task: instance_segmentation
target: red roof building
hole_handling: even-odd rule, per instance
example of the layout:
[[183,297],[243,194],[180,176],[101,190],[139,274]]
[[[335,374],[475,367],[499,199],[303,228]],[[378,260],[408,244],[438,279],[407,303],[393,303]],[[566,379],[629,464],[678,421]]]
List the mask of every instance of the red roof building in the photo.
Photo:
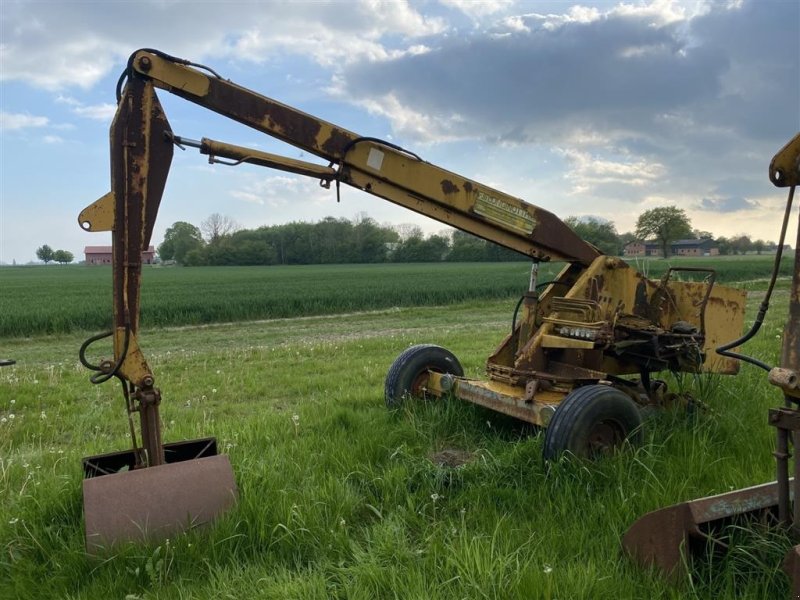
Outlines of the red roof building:
[[[85,264],[90,265],[108,265],[112,264],[112,246],[86,246],[84,250],[85,258]],[[142,264],[153,264],[155,261],[155,247],[149,246],[147,250],[142,253]]]

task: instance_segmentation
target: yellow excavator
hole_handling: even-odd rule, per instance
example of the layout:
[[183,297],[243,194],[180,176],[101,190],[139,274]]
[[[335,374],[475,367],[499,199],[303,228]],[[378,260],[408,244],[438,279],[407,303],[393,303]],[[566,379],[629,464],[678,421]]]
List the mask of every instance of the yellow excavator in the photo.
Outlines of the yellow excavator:
[[[87,548],[96,552],[119,541],[161,536],[211,519],[235,503],[237,488],[228,457],[218,454],[214,438],[162,444],[159,416],[160,390],[139,345],[141,253],[149,245],[175,146],[196,148],[213,163],[258,165],[318,179],[323,187],[348,185],[528,256],[531,262],[530,279],[514,318],[514,327],[487,359],[485,380],[467,378],[454,354],[436,345],[419,345],[404,350],[390,367],[385,384],[385,403],[392,409],[409,397],[455,397],[545,428],[544,458],[553,459],[567,452],[588,458],[641,439],[641,408],[662,405],[675,396],[650,375],[663,370],[736,374],[739,363],[734,357],[717,354],[714,349],[739,335],[744,325],[745,292],[716,284],[712,269],[670,268],[660,280],[650,280],[619,258],[608,256],[577,236],[564,222],[546,210],[425,161],[412,152],[388,142],[359,135],[225,80],[211,69],[152,49],[141,49],[131,56],[117,86],[118,106],[111,128],[111,191],[81,212],[78,222],[85,231],[112,231],[113,244],[113,330],[86,340],[79,354],[84,365],[95,371],[91,382],[120,381],[133,439],[131,450],[84,458],[84,503]],[[328,164],[303,161],[204,138],[196,142],[173,133],[156,94],[158,88],[313,154]],[[88,353],[92,343],[109,335],[113,340],[114,358],[92,363]],[[565,265],[552,281],[538,282],[539,263],[560,260]]]

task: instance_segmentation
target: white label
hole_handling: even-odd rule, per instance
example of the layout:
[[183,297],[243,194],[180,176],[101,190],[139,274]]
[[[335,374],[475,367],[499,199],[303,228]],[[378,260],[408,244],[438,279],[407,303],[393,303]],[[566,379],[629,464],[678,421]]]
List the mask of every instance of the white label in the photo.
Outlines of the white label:
[[375,148],[371,148],[368,155],[367,162],[367,166],[377,171],[380,171],[382,164],[384,156],[383,152]]

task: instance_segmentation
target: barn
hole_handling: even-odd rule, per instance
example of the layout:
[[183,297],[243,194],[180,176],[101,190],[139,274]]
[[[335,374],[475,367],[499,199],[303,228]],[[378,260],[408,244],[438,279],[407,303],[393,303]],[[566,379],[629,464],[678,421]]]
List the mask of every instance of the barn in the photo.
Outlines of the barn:
[[[112,264],[112,246],[86,246],[84,250],[86,265],[108,265]],[[142,264],[153,264],[155,261],[155,247],[149,246],[147,250],[142,253]]]

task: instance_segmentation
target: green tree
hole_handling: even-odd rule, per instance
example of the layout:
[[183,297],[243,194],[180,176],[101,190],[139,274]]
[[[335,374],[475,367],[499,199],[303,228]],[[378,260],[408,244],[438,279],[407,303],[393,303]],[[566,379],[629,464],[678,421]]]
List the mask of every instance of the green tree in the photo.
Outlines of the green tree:
[[723,255],[728,255],[732,253],[732,249],[731,242],[727,237],[721,236],[716,239],[716,243],[720,254]]
[[471,234],[461,231],[455,231],[452,236],[452,244],[446,260],[458,262],[472,262],[485,261],[488,259],[487,252],[487,242],[480,238]]
[[168,228],[165,234],[163,243],[158,246],[158,253],[162,260],[174,260],[180,264],[184,264],[186,255],[191,251],[197,249],[202,248],[204,243],[200,229],[190,223],[179,221]]
[[46,264],[53,260],[54,260],[54,251],[50,246],[45,244],[36,250],[36,256]]
[[731,238],[730,243],[734,254],[746,254],[752,247],[752,243],[751,239],[748,235],[744,234],[739,234],[738,236]]
[[603,254],[615,256],[621,254],[621,245],[620,238],[613,223],[609,221],[603,220],[593,217],[578,217],[572,216],[565,219],[565,223],[581,238],[597,247]]
[[650,209],[641,214],[637,220],[636,231],[637,236],[642,240],[655,239],[661,247],[663,257],[668,258],[671,243],[682,238],[688,238],[692,233],[691,223],[684,210],[673,206],[667,206]]
[[53,254],[53,260],[61,264],[67,264],[71,263],[74,259],[74,255],[70,252],[65,250],[56,250]]

